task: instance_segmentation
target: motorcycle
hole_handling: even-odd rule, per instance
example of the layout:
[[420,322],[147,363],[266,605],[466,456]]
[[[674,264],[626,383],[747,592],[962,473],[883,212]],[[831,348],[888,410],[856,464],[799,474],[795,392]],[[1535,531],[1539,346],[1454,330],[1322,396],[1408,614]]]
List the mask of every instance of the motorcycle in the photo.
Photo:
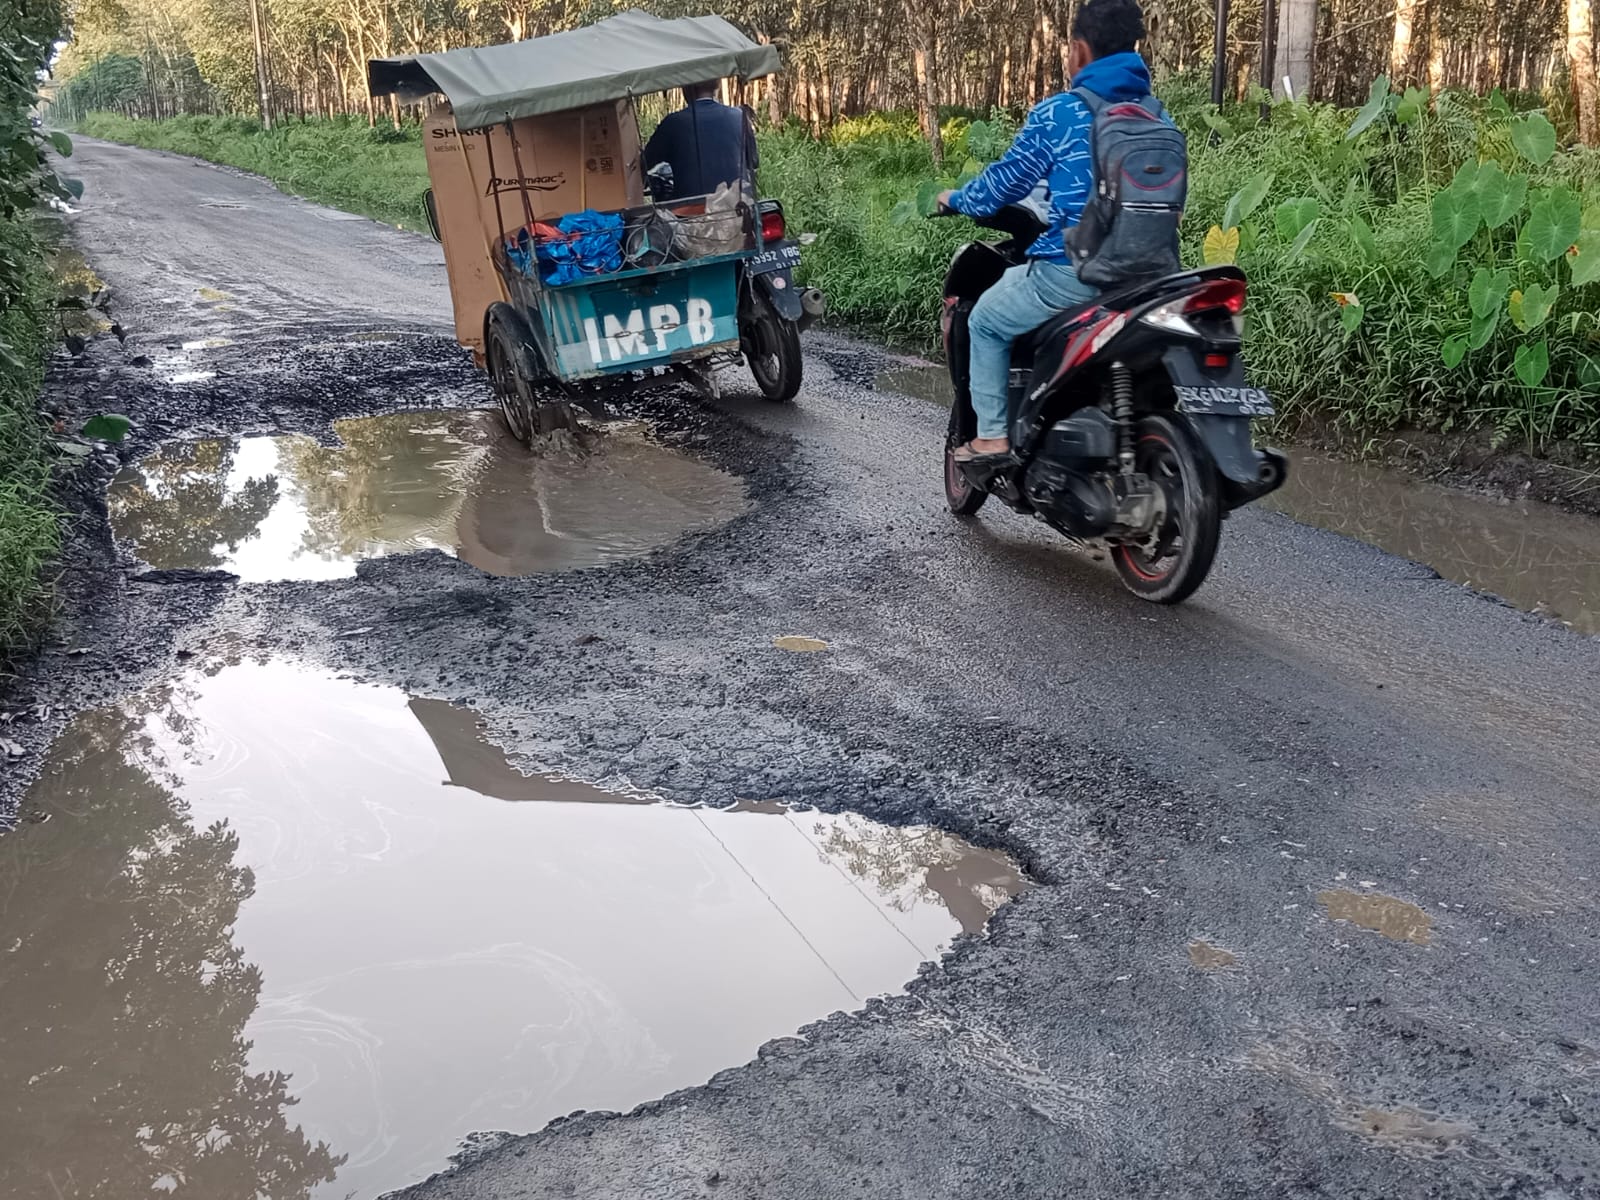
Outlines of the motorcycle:
[[1081,548],[1108,552],[1125,587],[1147,601],[1176,605],[1202,585],[1216,556],[1224,515],[1281,487],[1287,476],[1288,458],[1276,450],[1253,447],[1251,420],[1274,414],[1267,392],[1247,385],[1240,341],[1247,280],[1233,265],[1201,268],[1111,289],[1081,307],[1066,311],[1013,343],[1009,376],[1009,430],[1012,454],[999,462],[961,464],[953,453],[977,434],[970,392],[968,319],[976,302],[1047,228],[1032,208],[1014,204],[976,224],[1008,235],[1003,242],[970,242],[956,253],[945,280],[941,329],[954,395],[944,455],[946,506],[957,516],[974,515],[991,495],[1023,514],[1033,514]]

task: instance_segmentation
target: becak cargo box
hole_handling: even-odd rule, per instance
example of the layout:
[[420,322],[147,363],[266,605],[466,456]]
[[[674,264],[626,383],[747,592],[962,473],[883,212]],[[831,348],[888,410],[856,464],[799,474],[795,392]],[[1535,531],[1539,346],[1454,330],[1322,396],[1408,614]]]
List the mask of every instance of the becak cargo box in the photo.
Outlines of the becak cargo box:
[[481,129],[459,132],[449,103],[438,104],[424,123],[424,148],[453,301],[458,340],[482,358],[484,314],[490,305],[509,298],[490,255],[496,237],[519,230],[532,220],[549,221],[583,209],[618,210],[644,203],[641,144],[633,105],[625,99],[554,114],[526,118]]

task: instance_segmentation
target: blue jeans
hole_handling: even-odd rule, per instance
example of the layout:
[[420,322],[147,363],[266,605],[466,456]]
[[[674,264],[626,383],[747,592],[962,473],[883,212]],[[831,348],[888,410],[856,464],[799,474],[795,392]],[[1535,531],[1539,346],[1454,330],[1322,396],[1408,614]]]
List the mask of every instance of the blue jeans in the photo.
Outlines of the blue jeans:
[[970,392],[977,419],[977,437],[984,439],[1008,438],[1008,383],[1011,345],[1015,339],[1036,329],[1055,315],[1089,301],[1098,294],[1098,290],[1081,282],[1069,262],[1037,259],[1008,269],[997,283],[982,295],[970,314]]

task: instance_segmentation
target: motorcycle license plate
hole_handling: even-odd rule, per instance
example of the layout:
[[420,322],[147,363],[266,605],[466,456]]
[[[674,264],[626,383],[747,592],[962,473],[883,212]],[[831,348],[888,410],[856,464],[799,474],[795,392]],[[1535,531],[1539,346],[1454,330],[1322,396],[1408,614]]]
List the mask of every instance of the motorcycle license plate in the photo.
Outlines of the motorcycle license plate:
[[801,256],[799,247],[795,245],[787,245],[765,250],[746,260],[746,271],[750,276],[762,275],[785,269],[793,269],[799,265]]
[[1255,417],[1266,417],[1274,415],[1275,409],[1268,393],[1264,390],[1250,387],[1194,386],[1176,385],[1177,410],[1196,415],[1215,415]]

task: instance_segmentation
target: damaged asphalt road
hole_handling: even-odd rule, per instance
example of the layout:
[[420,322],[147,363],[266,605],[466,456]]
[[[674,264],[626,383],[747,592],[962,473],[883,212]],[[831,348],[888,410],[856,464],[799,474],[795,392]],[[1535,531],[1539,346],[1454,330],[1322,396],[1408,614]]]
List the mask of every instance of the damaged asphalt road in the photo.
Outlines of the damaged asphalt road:
[[[149,578],[107,532],[102,491],[117,462],[87,462],[66,577],[65,635],[0,696],[23,754],[0,780],[10,806],[66,716],[170,674],[185,657],[227,638],[311,658],[361,679],[473,705],[519,761],[707,803],[776,798],[898,823],[928,822],[1015,854],[1040,883],[899,995],[769,1044],[756,1060],[626,1115],[586,1114],[504,1143],[405,1193],[410,1200],[501,1197],[1600,1196],[1600,1031],[1596,1019],[1600,644],[1486,600],[1378,550],[1253,510],[1230,520],[1213,580],[1183,609],[1159,610],[1125,595],[1110,571],[1004,511],[964,524],[944,514],[939,482],[940,409],[869,386],[888,356],[824,334],[809,338],[808,385],[793,407],[768,407],[739,374],[715,407],[676,393],[637,406],[664,441],[744,478],[753,506],[724,525],[643,559],[565,574],[496,579],[436,551],[372,560],[347,581],[264,584]],[[72,234],[114,290],[113,310],[130,340],[96,339],[81,364],[58,363],[44,400],[72,420],[107,409],[135,419],[124,462],[175,436],[301,432],[329,440],[331,419],[413,407],[482,407],[488,391],[453,346],[441,257],[432,242],[282,196],[262,182],[174,157],[83,142],[75,164],[88,190]],[[822,638],[826,652],[789,655],[771,644],[784,634]]]

